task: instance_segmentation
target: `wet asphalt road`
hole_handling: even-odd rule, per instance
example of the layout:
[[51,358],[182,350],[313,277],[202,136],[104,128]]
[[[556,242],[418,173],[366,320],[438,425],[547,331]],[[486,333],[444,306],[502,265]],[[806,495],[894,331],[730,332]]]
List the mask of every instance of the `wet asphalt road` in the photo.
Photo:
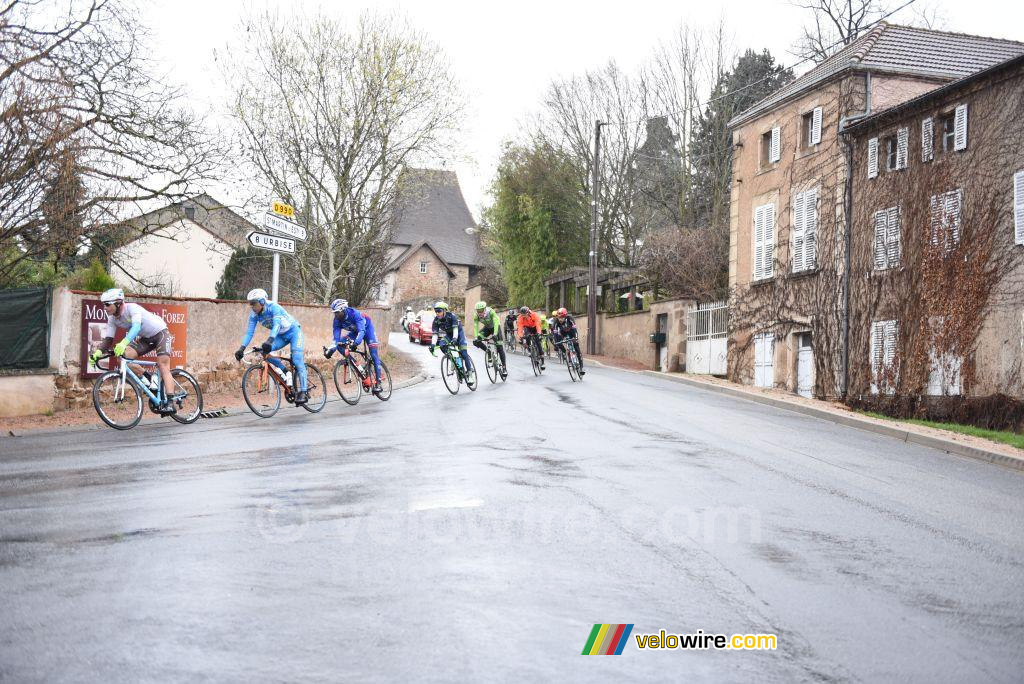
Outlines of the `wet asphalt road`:
[[[164,422],[121,433],[108,429],[0,439],[0,679],[15,681],[511,680],[868,681],[1021,681],[1024,664],[1024,480],[1020,473],[780,410],[637,374],[595,368],[577,385],[557,365],[535,380],[524,358],[514,357],[508,383],[450,396],[438,378],[396,393],[387,405],[367,397],[355,408],[332,402],[318,417],[291,408],[266,421],[249,414],[184,426]],[[634,633],[777,633],[777,651],[639,651],[633,639],[619,657],[585,658],[579,655],[594,622],[635,623]],[[439,362],[417,349],[435,371]]]

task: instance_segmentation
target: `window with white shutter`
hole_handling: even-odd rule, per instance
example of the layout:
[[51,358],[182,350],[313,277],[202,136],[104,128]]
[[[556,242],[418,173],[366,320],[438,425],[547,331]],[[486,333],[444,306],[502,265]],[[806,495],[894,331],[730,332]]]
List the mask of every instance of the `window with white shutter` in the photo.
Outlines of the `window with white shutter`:
[[967,149],[968,131],[968,104],[960,104],[955,109],[954,132],[954,150],[961,151]]
[[868,158],[867,162],[868,166],[868,175],[869,179],[877,178],[878,173],[878,138],[873,138],[868,141]]
[[947,252],[959,245],[961,228],[962,200],[962,189],[958,189],[931,196],[930,211],[931,245],[942,245]]
[[769,333],[754,335],[754,386],[771,388],[774,384],[774,335]]
[[899,207],[894,207],[878,211],[874,213],[874,264],[875,270],[884,270],[899,267],[901,257],[901,237]]
[[822,114],[822,107],[815,107],[812,113],[812,118],[809,143],[813,145],[819,144],[821,140]]
[[886,254],[887,260],[887,264],[889,268],[895,268],[900,265],[901,255],[901,237],[900,214],[899,207],[892,207],[887,210]]
[[929,117],[922,120],[921,131],[922,155],[922,162],[928,162],[933,160],[934,154],[934,123],[932,118]]
[[793,250],[792,269],[794,273],[814,269],[816,265],[817,193],[816,188],[805,192],[796,194],[793,201],[792,246]]
[[897,135],[896,169],[906,169],[908,164],[908,148],[909,132],[908,128],[899,128]]
[[753,280],[759,280],[770,278],[773,274],[774,242],[775,217],[774,204],[768,204],[755,207],[754,222],[754,241]]
[[962,392],[962,381],[961,377],[962,357],[951,353],[939,353],[933,346],[930,350],[930,367],[928,384],[926,394],[933,396],[959,396]]
[[1015,243],[1019,245],[1024,245],[1024,170],[1016,172],[1013,179],[1014,187],[1014,215],[1015,237]]
[[897,323],[894,319],[885,321],[874,321],[871,328],[870,345],[871,379],[871,393],[877,393],[882,389],[887,393],[892,393],[895,388],[896,371],[895,366],[895,361],[897,334]]
[[774,163],[780,160],[781,154],[781,135],[780,128],[777,126],[772,128],[771,133],[771,141],[770,146],[769,161]]

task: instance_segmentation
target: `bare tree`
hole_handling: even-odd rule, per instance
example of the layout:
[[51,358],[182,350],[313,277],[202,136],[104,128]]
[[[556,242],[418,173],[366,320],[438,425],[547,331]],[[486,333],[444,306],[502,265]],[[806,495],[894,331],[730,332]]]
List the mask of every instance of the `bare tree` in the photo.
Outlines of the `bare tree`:
[[230,52],[226,75],[231,93],[231,111],[240,128],[244,159],[252,166],[264,191],[296,206],[307,228],[308,240],[300,244],[294,261],[289,259],[291,298],[325,302],[339,293],[358,303],[378,286],[387,263],[390,232],[396,218],[398,194],[419,192],[416,187],[403,186],[403,168],[427,158],[444,158],[463,109],[463,100],[441,49],[400,20],[364,14],[353,27],[323,16],[304,21],[269,13],[246,22],[246,44]]
[[797,57],[819,63],[852,42],[867,28],[879,20],[889,12],[889,5],[881,0],[794,0],[792,4],[796,7],[806,10],[812,17],[802,28],[802,34],[793,52]]
[[179,200],[216,175],[219,156],[212,139],[183,105],[179,92],[155,79],[144,49],[144,34],[129,9],[118,0],[71,2],[69,8],[48,1],[12,0],[0,8],[0,284],[11,284],[26,263],[46,260],[60,262],[91,246],[102,244],[115,225],[126,231],[122,221],[159,201]]

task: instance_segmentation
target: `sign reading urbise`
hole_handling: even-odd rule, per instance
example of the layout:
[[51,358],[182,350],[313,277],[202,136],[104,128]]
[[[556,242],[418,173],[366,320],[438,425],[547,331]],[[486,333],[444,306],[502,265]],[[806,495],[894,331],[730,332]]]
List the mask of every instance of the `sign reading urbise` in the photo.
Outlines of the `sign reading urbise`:
[[247,234],[248,241],[255,247],[275,252],[286,253],[294,253],[295,249],[295,241],[289,238],[280,237],[273,235],[252,231]]

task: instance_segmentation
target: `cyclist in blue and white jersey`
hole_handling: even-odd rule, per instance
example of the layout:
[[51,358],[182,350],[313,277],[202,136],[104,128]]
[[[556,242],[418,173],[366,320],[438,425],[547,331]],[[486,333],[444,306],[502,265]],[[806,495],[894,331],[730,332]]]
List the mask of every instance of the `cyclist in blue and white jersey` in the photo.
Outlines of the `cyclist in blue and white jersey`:
[[[269,300],[266,290],[257,288],[250,291],[247,296],[251,309],[248,319],[248,326],[242,340],[241,345],[235,353],[236,359],[240,361],[254,335],[257,325],[270,329],[270,335],[261,345],[262,354],[266,357],[273,351],[279,350],[291,344],[291,359],[298,375],[299,390],[296,394],[295,405],[307,403],[307,371],[304,361],[304,340],[301,326],[280,304]],[[266,359],[285,373],[286,367],[279,358],[271,357]]]

